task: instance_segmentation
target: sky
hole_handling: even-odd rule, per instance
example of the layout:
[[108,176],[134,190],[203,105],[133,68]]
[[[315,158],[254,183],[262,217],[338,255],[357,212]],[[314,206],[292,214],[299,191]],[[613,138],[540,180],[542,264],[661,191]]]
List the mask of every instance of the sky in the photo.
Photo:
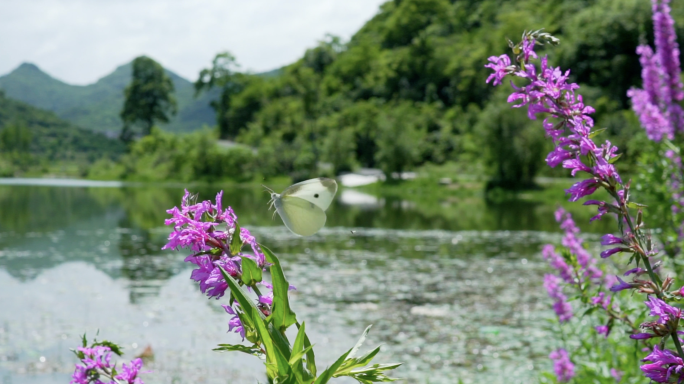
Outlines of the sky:
[[140,55],[150,56],[172,71],[194,82],[201,69],[209,66],[215,54],[227,50],[235,55],[242,70],[257,72],[268,71],[290,63],[301,57],[306,49],[313,47],[328,33],[342,37],[345,42],[368,20],[378,12],[379,6],[387,0],[1,0],[0,5],[0,70],[0,75],[7,74],[24,62],[31,62],[52,76],[67,83],[83,85],[92,83]]

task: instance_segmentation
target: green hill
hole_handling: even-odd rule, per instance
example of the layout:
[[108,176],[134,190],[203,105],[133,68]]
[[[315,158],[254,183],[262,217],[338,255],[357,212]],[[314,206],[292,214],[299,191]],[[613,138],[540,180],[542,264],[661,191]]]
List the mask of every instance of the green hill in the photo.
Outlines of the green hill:
[[[0,88],[4,90],[7,96],[27,103],[36,107],[54,112],[60,117],[80,127],[99,132],[107,132],[113,135],[121,129],[120,111],[123,105],[123,91],[131,78],[131,63],[118,67],[115,71],[92,84],[84,86],[70,85],[51,77],[33,64],[24,63],[7,75],[0,77]],[[195,100],[193,84],[172,72],[167,71],[175,86],[175,94],[178,104],[178,113],[169,124],[162,126],[166,130],[176,132],[189,132],[207,125],[215,125],[215,115],[209,104],[210,100],[216,97],[216,92],[205,93]]]
[[42,159],[53,160],[82,161],[89,162],[103,157],[116,158],[125,151],[125,146],[117,139],[108,138],[103,134],[80,128],[58,117],[54,113],[33,107],[23,102],[11,99],[0,93],[0,132],[10,126],[15,126],[19,125],[27,128],[30,133],[31,140],[29,148],[30,153]]
[[[629,108],[626,90],[641,83],[639,61],[635,51],[638,44],[653,41],[650,0],[390,0],[345,44],[332,37],[306,52],[300,60],[284,68],[280,76],[273,78],[246,78],[239,93],[227,95],[223,114],[227,121],[222,127],[222,135],[261,149],[260,158],[269,159],[278,172],[294,175],[316,174],[319,161],[331,162],[337,172],[358,166],[379,167],[388,173],[398,172],[427,163],[457,162],[464,172],[477,172],[484,165],[495,184],[512,188],[529,185],[537,171],[550,172],[544,165],[544,156],[549,149],[539,122],[530,122],[524,110],[511,110],[505,99],[511,91],[508,85],[496,88],[484,83],[490,71],[484,67],[489,56],[510,53],[506,39],[518,40],[523,31],[542,28],[560,38],[561,46],[552,48],[540,47],[537,52],[548,54],[551,65],[571,70],[572,80],[579,83],[586,102],[595,107],[597,126],[609,128],[603,135],[627,153],[621,166],[633,166],[641,147],[632,142],[642,131]],[[671,7],[683,42],[684,4],[676,1]]]

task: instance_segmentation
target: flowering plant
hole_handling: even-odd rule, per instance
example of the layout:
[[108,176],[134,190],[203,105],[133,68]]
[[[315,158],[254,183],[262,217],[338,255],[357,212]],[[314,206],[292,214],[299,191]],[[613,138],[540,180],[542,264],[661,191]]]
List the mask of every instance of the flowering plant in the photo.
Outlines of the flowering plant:
[[[499,86],[506,76],[518,77],[526,83],[520,87],[511,81],[513,92],[507,100],[516,108],[527,107],[528,117],[533,120],[543,115],[543,125],[547,136],[554,142],[554,148],[545,159],[550,167],[560,166],[570,170],[572,176],[587,174],[587,178],[576,183],[566,191],[572,202],[594,194],[600,188],[611,198],[606,200],[585,200],[584,205],[597,205],[597,214],[591,220],[597,220],[609,213],[617,217],[617,234],[606,234],[601,242],[612,247],[600,254],[604,259],[626,254],[630,256],[627,263],[633,266],[624,274],[631,277],[630,282],[617,278],[610,288],[613,293],[628,290],[645,295],[637,318],[654,317],[639,326],[639,330],[632,326],[630,339],[641,340],[650,353],[643,357],[640,369],[647,378],[657,382],[681,382],[684,378],[684,353],[679,336],[679,319],[684,318],[684,312],[674,305],[682,297],[682,289],[671,290],[674,280],[670,277],[662,278],[659,273],[657,257],[659,252],[646,229],[642,209],[646,206],[632,201],[629,181],[623,181],[614,164],[619,158],[618,149],[608,141],[598,145],[594,140],[602,130],[596,130],[591,115],[595,110],[584,103],[577,84],[568,82],[571,73],[549,65],[547,57],[542,57],[538,68],[531,60],[539,58],[534,47],[544,44],[558,44],[559,40],[541,30],[523,33],[522,41],[516,44],[509,42],[515,56],[515,63],[506,55],[490,57],[487,66],[494,72],[485,80]],[[566,244],[575,248],[574,256],[568,255],[561,259],[549,254],[547,258],[558,265],[561,278],[583,290],[593,279],[595,284],[600,276],[576,244]],[[555,360],[557,379],[563,382],[569,381],[576,373],[568,351],[560,349],[549,356]],[[565,297],[558,288],[558,280],[550,278],[545,282],[549,293],[555,298],[560,321],[566,321],[572,316]],[[604,294],[593,297],[596,307],[604,308],[609,318],[608,323],[596,330],[605,335],[609,334],[616,319],[624,319],[619,313],[610,313],[616,309]],[[666,20],[667,1],[654,0],[654,9],[661,12],[658,17]],[[681,83],[668,76],[664,85],[681,89]],[[671,117],[680,116],[681,109],[670,108],[666,114]],[[671,59],[663,68],[678,67]],[[573,262],[572,268],[565,268],[560,262]],[[656,341],[652,345],[644,340]]]
[[[196,266],[190,277],[199,283],[200,290],[209,297],[219,299],[227,293],[229,297],[228,305],[222,305],[231,318],[228,323],[229,329],[241,335],[248,345],[219,344],[215,351],[237,351],[256,356],[265,361],[266,371],[270,383],[325,384],[333,377],[348,376],[362,383],[384,382],[396,380],[384,375],[401,364],[369,364],[380,351],[380,346],[358,357],[357,354],[370,328],[367,328],[355,346],[340,356],[332,365],[320,372],[317,367],[312,343],[306,333],[304,322],[300,323],[291,307],[288,292],[294,288],[289,283],[275,254],[256,240],[247,229],[239,226],[237,216],[231,207],[224,209],[222,203],[223,192],[219,192],[214,203],[210,201],[197,202],[196,197],[185,191],[180,208],[175,207],[166,211],[173,216],[164,222],[174,228],[164,249],[191,248],[193,253],[185,259]],[[294,343],[287,339],[286,330],[295,324],[298,330]],[[264,281],[265,272],[270,272],[271,282]],[[244,245],[248,245],[250,251],[244,251]]]
[[118,356],[122,355],[121,349],[118,345],[108,341],[100,341],[94,340],[89,346],[86,337],[84,334],[82,340],[82,346],[73,351],[80,361],[82,365],[76,365],[70,384],[144,384],[141,378],[138,376],[143,365],[142,358],[136,358],[128,364],[124,363],[118,371],[116,367],[116,363],[112,363],[112,353]]

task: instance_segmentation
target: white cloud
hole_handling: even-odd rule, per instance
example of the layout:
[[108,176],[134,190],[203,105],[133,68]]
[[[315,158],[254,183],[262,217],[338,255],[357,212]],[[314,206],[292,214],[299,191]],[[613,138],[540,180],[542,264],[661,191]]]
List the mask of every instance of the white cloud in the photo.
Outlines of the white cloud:
[[292,62],[300,57],[305,49],[313,46],[329,32],[346,40],[368,20],[376,14],[379,6],[386,0],[111,0],[3,0],[0,5],[0,73],[7,73],[23,62],[32,62],[56,78],[74,84],[88,84],[109,73],[116,67],[142,54],[148,55],[181,76],[194,80],[200,70],[208,65],[215,54],[224,50],[230,50],[246,70],[258,72],[270,70]]

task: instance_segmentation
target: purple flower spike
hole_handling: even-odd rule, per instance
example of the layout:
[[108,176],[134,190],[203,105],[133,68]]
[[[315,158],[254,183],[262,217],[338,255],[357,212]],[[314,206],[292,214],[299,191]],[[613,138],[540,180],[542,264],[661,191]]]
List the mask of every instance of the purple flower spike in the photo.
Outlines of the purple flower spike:
[[668,350],[661,350],[657,344],[653,348],[652,352],[641,361],[650,361],[652,364],[645,364],[640,367],[646,377],[658,383],[670,383],[674,378],[679,384],[682,380],[681,374],[684,373],[684,361],[673,352]]
[[554,371],[557,377],[558,382],[564,383],[569,381],[575,376],[574,365],[570,360],[567,351],[562,348],[552,352],[549,356],[550,359],[554,360]]

